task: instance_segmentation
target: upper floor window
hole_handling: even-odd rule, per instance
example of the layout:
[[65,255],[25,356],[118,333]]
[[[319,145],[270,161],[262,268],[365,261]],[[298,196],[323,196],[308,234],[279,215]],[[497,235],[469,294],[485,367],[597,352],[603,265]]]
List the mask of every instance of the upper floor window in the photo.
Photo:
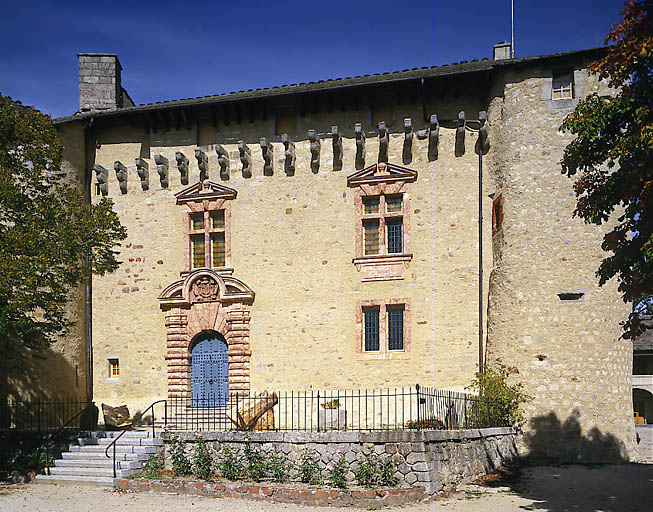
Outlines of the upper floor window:
[[554,72],[552,84],[552,100],[571,99],[573,98],[573,72],[569,70],[561,72]]
[[410,251],[409,223],[410,217],[410,185],[417,177],[417,172],[392,164],[380,163],[371,166],[348,177],[348,185],[355,188],[355,204],[358,220],[355,228],[356,238],[355,256],[353,262],[361,272],[362,281],[377,280],[403,279],[403,268],[412,258]]
[[177,201],[187,206],[186,218],[187,270],[202,268],[221,268],[230,266],[230,235],[231,213],[231,200],[236,198],[236,190],[208,181],[204,183],[198,183],[177,194]]

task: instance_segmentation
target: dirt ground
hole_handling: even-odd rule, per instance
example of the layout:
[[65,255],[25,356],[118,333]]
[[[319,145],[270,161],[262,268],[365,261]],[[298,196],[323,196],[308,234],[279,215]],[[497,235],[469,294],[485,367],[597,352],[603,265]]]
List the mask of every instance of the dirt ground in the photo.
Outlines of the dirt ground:
[[[491,483],[487,486],[470,485],[437,500],[400,508],[405,512],[463,511],[468,512],[505,512],[529,510],[559,512],[567,511],[582,512],[643,512],[653,510],[653,464],[626,464],[595,467],[575,466],[526,468],[515,481]],[[13,485],[0,485],[0,512],[32,511],[47,512],[96,512],[100,511],[167,512],[181,511],[186,512],[222,511],[237,512],[248,511],[283,512],[300,512],[308,507],[241,500],[193,497],[159,493],[121,493],[109,489],[64,485],[17,484]],[[325,508],[312,508],[311,510],[329,512],[343,509]]]

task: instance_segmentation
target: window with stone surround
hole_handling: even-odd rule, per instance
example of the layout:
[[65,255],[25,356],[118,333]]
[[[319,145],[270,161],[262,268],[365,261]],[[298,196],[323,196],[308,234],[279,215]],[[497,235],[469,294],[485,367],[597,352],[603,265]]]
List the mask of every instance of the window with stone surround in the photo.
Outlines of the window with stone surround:
[[391,299],[387,301],[377,300],[359,301],[357,313],[357,359],[385,359],[402,358],[407,356],[410,343],[410,303],[408,299]]
[[116,378],[120,376],[120,366],[119,359],[117,358],[110,358],[109,360],[108,358],[109,369],[109,373],[108,377],[111,378]]
[[357,215],[355,256],[352,261],[360,272],[362,281],[403,279],[403,269],[411,261],[409,229],[410,223],[410,183],[417,178],[417,172],[392,164],[378,163],[348,177],[348,185],[355,188],[354,201]]
[[236,196],[236,191],[216,183],[206,181],[189,187],[176,195],[178,203],[186,206],[185,236],[187,251],[186,269],[211,268],[217,269],[229,267],[231,263],[230,258],[230,246],[231,202]]
[[552,100],[573,99],[573,71],[569,70],[563,70],[565,71],[553,72],[552,89]]

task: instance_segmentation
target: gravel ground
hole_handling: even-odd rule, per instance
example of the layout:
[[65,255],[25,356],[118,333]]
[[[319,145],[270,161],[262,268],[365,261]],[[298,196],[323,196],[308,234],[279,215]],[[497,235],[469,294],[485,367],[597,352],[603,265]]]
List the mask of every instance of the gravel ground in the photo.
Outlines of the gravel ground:
[[[588,467],[580,466],[526,468],[518,481],[512,484],[512,488],[467,486],[457,492],[430,502],[400,508],[406,512],[435,512],[443,510],[473,512],[505,512],[530,510],[560,512],[566,511],[585,512],[642,512],[652,510],[651,499],[653,495],[653,465],[641,464],[628,464],[615,466]],[[303,511],[309,507],[241,500],[193,497],[159,493],[121,493],[108,489],[67,485],[18,484],[14,485],[0,485],[0,512],[32,511],[47,512],[95,512],[99,511],[170,512],[179,511],[190,512],[219,511],[240,512],[244,511],[287,512]],[[315,507],[310,510],[329,512],[343,509]]]

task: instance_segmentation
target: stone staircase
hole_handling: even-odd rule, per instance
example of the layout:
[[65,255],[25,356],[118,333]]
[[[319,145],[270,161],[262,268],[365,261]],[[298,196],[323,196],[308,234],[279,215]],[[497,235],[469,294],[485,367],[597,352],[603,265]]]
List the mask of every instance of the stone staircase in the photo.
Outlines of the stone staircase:
[[[107,447],[121,432],[92,432],[90,436],[78,439],[78,444],[69,446],[69,451],[62,453],[62,458],[54,461],[54,467],[50,468],[50,475],[36,475],[36,483],[63,483],[86,484],[105,486],[112,486],[116,483],[113,474],[113,447],[109,451],[110,458],[106,458],[105,451]],[[116,477],[126,477],[139,473],[151,455],[156,453],[163,444],[161,439],[153,436],[151,431],[128,431],[116,442]]]

